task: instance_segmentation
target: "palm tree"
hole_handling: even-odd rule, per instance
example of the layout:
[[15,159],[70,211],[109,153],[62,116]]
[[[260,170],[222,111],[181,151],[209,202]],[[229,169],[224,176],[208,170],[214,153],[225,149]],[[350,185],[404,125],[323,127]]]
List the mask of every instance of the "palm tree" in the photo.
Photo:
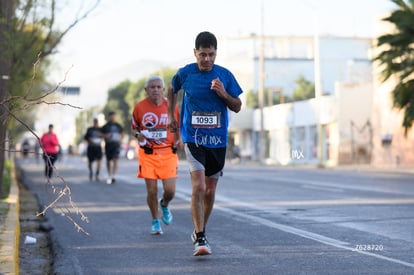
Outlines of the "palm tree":
[[393,24],[394,32],[380,36],[377,41],[377,47],[385,48],[373,59],[383,66],[381,73],[383,77],[382,81],[384,82],[390,78],[396,79],[396,84],[392,92],[393,106],[403,111],[404,115],[402,125],[405,129],[405,135],[411,127],[414,119],[414,0],[390,0],[399,7],[388,16],[382,20]]

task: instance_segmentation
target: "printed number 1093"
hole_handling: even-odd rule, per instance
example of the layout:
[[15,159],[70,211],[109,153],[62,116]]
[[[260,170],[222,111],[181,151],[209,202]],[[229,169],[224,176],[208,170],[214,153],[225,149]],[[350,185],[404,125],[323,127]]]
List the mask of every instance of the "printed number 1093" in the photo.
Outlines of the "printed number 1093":
[[217,117],[215,116],[192,116],[192,124],[195,125],[217,125]]

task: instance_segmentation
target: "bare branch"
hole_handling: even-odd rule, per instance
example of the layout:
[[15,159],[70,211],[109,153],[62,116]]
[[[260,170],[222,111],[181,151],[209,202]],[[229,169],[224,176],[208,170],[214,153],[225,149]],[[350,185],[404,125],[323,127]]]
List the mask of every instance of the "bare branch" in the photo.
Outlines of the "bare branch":
[[[78,232],[82,232],[89,236],[89,233],[83,229],[79,223],[75,221],[73,215],[79,215],[81,221],[89,223],[89,219],[79,208],[73,200],[71,190],[70,188],[62,177],[56,176],[65,184],[64,188],[59,187],[48,179],[47,180],[45,187],[49,187],[56,196],[38,215],[45,215],[46,211],[53,208],[61,208],[66,217],[72,222]],[[5,105],[5,115],[15,120],[19,123],[36,138],[37,142],[42,150],[45,151],[40,141],[40,138],[29,125],[19,118],[16,111],[26,110],[35,105],[44,104],[55,104],[80,109],[82,108],[59,102],[47,102],[44,98],[57,91],[61,84],[65,81],[69,71],[66,72],[63,80],[57,84],[57,85],[52,91],[33,99],[28,99],[37,73],[37,69],[41,59],[41,54],[38,54],[37,60],[33,65],[33,73],[30,84],[27,91],[20,97],[10,97],[6,99],[6,102],[10,102],[12,98],[14,101],[23,100],[26,102],[20,109],[12,111]],[[69,207],[66,207],[64,202],[62,208],[59,204],[63,199],[67,199],[69,203]],[[52,164],[49,156],[45,155],[47,161]],[[57,167],[53,166],[53,169],[57,171]],[[74,211],[72,215],[72,208]]]
[[100,1],[101,0],[97,0],[93,6],[84,13],[84,14],[77,18],[59,35],[51,46],[49,50],[42,53],[42,56],[47,56],[55,52],[54,51],[54,50],[61,41],[65,35],[81,21],[87,18],[93,10],[95,10],[98,5],[99,5]]
[[74,219],[71,211],[64,203],[62,207],[57,206],[58,202],[64,197],[68,197],[69,201],[70,207],[75,210],[75,214],[81,216],[81,220],[87,223],[89,223],[89,219],[83,213],[74,202],[72,199],[72,196],[71,191],[69,187],[62,178],[61,178],[64,183],[65,183],[65,187],[61,189],[57,188],[56,189],[52,188],[53,192],[54,193],[58,193],[58,196],[41,211],[36,214],[37,216],[41,216],[46,214],[46,211],[52,208],[58,207],[59,208],[62,209],[62,213],[74,224],[78,232],[82,232],[86,234],[86,236],[90,234],[82,228]]

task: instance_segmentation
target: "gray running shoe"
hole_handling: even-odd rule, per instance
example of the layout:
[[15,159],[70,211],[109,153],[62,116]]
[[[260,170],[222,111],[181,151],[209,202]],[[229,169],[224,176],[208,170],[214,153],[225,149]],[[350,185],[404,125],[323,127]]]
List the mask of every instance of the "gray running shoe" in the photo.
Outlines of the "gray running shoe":
[[200,256],[207,255],[211,255],[212,253],[211,249],[205,237],[203,236],[204,237],[199,237],[195,242],[194,246],[195,246],[193,254],[193,256]]

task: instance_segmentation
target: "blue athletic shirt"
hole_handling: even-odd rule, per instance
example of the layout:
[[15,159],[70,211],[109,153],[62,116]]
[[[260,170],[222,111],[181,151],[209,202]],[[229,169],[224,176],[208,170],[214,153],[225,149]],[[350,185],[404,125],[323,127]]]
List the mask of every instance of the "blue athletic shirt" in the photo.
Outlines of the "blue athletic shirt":
[[227,69],[218,65],[214,65],[210,71],[199,71],[197,63],[192,63],[180,68],[173,78],[172,83],[174,94],[183,89],[184,93],[181,111],[181,135],[183,142],[190,142],[210,148],[222,148],[227,146],[228,136],[228,110],[226,102],[218,96],[215,91],[210,89],[212,80],[219,78],[224,85],[225,90],[233,97],[237,97],[243,92],[232,73]]

